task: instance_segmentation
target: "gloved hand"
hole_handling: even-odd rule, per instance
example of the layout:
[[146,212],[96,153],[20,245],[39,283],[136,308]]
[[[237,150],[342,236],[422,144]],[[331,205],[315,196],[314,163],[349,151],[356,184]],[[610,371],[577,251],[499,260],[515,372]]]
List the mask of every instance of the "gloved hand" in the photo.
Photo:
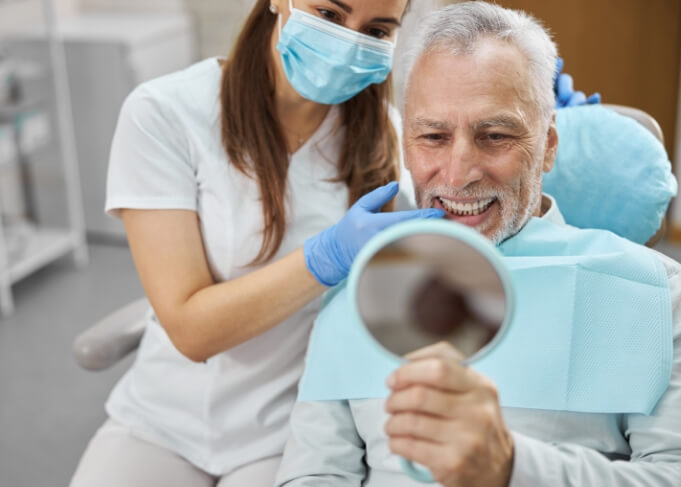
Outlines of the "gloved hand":
[[570,74],[561,73],[564,63],[562,58],[557,58],[556,72],[554,84],[554,92],[556,96],[556,108],[576,106],[587,104],[598,104],[601,100],[601,94],[595,93],[588,97],[581,91],[575,91],[573,85],[573,78]]
[[346,277],[353,261],[360,249],[372,236],[389,226],[402,221],[419,218],[441,218],[446,213],[442,210],[433,208],[405,211],[380,213],[376,213],[398,193],[398,185],[395,181],[378,188],[360,198],[339,222],[315,236],[306,240],[304,244],[304,255],[307,267],[317,280],[327,286],[334,286]]

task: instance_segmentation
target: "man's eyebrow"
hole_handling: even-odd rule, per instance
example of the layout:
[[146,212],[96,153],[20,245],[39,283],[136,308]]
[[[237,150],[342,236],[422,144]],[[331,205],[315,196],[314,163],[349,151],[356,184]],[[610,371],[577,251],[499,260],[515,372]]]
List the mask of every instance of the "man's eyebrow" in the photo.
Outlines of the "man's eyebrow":
[[[402,26],[401,25],[400,21],[393,17],[376,17],[371,20],[371,22],[381,23],[385,23],[394,24],[398,26]],[[351,14],[353,10],[352,7],[338,0],[327,0],[331,3],[334,4],[343,10],[347,13]]]
[[473,124],[473,129],[477,131],[478,130],[495,127],[503,127],[507,128],[511,130],[518,131],[522,130],[525,126],[516,117],[504,115],[500,115],[495,117],[478,121]]
[[448,122],[444,121],[429,119],[421,117],[417,117],[409,123],[412,128],[427,128],[439,130],[447,130],[450,128],[450,124]]

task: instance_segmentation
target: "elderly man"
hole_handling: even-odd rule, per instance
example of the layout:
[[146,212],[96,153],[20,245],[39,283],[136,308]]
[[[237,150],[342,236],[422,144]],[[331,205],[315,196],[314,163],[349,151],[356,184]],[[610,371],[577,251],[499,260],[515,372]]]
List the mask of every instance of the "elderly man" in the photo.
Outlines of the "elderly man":
[[[297,486],[396,486],[419,485],[400,471],[397,454],[425,466],[443,486],[681,486],[681,265],[657,253],[666,271],[673,311],[674,355],[671,382],[651,414],[610,414],[501,407],[494,382],[460,363],[458,353],[447,345],[436,345],[407,356],[411,360],[388,378],[388,399],[298,402],[291,418],[291,433],[276,485]],[[473,227],[497,244],[517,234],[533,216],[565,225],[555,202],[541,192],[543,172],[552,169],[558,143],[554,121],[552,79],[557,50],[545,31],[529,16],[481,2],[449,6],[430,15],[422,27],[411,63],[405,99],[404,143],[406,164],[412,175],[419,206],[446,209],[448,219]]]

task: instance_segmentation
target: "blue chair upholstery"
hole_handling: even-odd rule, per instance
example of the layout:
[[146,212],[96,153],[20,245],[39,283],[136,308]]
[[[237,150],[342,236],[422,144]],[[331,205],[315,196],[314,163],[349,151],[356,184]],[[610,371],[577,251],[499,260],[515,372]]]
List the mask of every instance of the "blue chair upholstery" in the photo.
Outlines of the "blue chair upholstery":
[[[577,227],[606,229],[637,243],[645,244],[660,228],[670,201],[677,191],[677,183],[661,139],[661,132],[653,119],[642,112],[641,123],[632,117],[631,108],[626,117],[608,106],[588,105],[557,110],[556,122],[559,138],[559,148],[554,168],[544,176],[544,191],[555,198],[567,222]],[[646,117],[650,119],[645,127]]]

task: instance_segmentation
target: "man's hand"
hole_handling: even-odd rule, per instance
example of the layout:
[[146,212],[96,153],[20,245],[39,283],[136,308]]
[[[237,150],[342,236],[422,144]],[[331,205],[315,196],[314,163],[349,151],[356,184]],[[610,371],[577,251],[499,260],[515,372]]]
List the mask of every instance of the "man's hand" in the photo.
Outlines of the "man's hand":
[[391,415],[385,427],[392,452],[429,468],[435,480],[447,487],[506,487],[510,480],[513,458],[513,440],[503,421],[496,388],[490,380],[471,369],[460,364],[463,357],[448,343],[439,343],[406,356],[411,361],[397,370],[387,380],[392,392],[386,402],[386,410]]

